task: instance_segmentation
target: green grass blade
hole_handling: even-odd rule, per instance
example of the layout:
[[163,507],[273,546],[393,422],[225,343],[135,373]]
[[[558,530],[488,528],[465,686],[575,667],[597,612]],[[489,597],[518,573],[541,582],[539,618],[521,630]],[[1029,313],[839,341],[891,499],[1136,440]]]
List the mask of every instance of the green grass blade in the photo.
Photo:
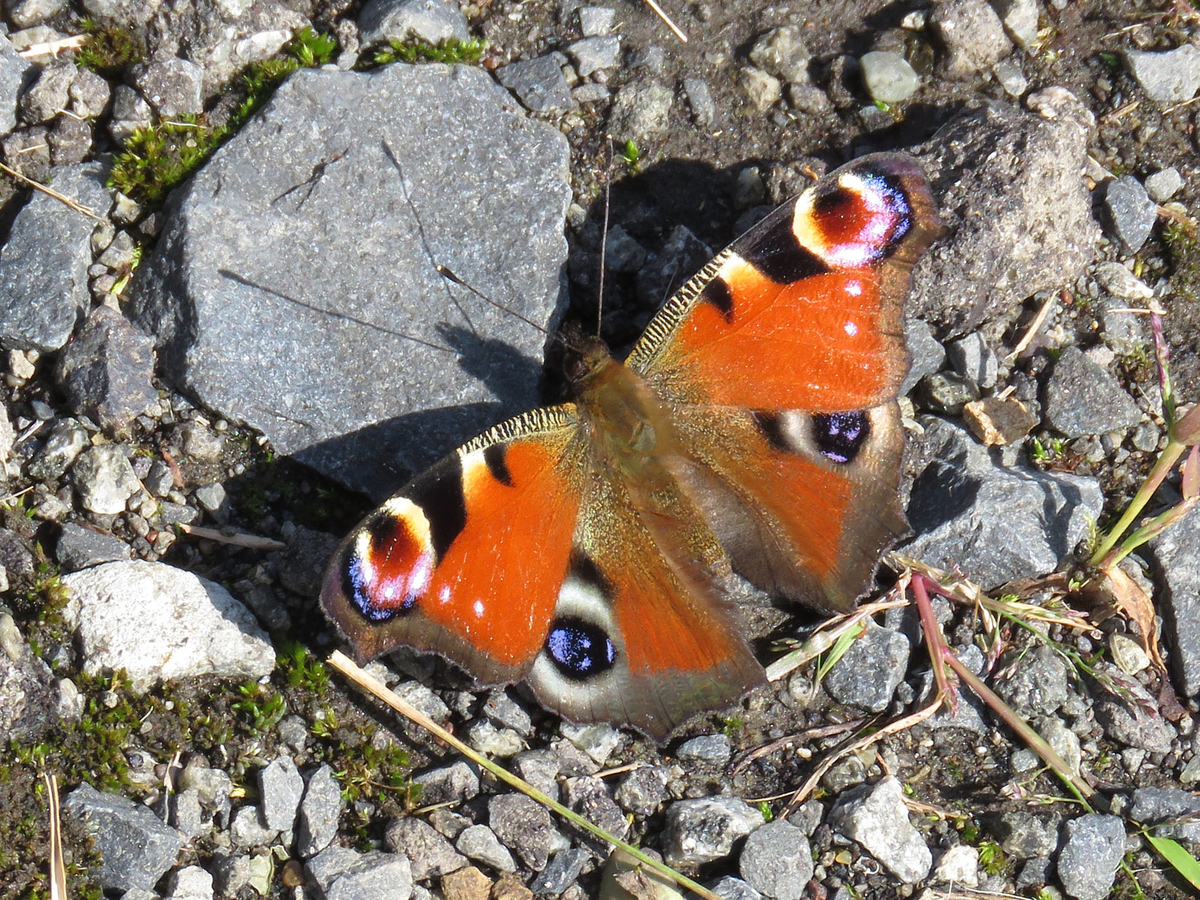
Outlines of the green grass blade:
[[1200,890],[1200,862],[1193,856],[1179,843],[1173,839],[1160,837],[1147,833],[1146,837],[1151,846],[1182,876],[1194,887]]

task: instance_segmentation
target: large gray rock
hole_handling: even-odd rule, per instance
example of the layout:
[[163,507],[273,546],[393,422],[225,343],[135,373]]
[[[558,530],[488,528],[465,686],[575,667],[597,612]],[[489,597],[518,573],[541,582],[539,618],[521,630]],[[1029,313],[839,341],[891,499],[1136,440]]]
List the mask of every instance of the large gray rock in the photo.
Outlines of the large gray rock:
[[1124,823],[1119,817],[1092,813],[1082,816],[1066,823],[1064,840],[1057,862],[1058,874],[1067,895],[1078,900],[1100,900],[1108,895],[1126,850],[1126,837]]
[[922,835],[911,823],[900,783],[894,776],[887,776],[874,785],[863,785],[842,793],[829,814],[829,823],[834,829],[859,843],[904,883],[914,883],[926,877],[932,867],[932,854]]
[[914,272],[914,287],[908,306],[910,313],[931,323],[942,335],[956,336],[973,330],[979,323],[1009,314],[1032,294],[1073,282],[1093,259],[1099,229],[1092,214],[1092,198],[1082,178],[1092,117],[1078,100],[1063,89],[1051,89],[1029,99],[1042,115],[1025,112],[1009,104],[991,101],[971,107],[949,123],[916,153],[930,180],[933,194],[949,231],[923,258]]
[[[44,193],[35,191],[16,215],[8,238],[0,252],[0,342],[6,347],[44,351],[57,350],[65,344],[74,329],[79,314],[91,302],[86,274],[92,259],[90,240],[95,222]],[[99,165],[91,163],[55,171],[54,189],[99,213],[106,211],[111,201],[104,184],[105,173]]]
[[1141,418],[1141,410],[1111,373],[1092,360],[1076,347],[1067,349],[1057,361],[1045,388],[1044,419],[1047,426],[1069,437],[1125,431],[1137,425]]
[[1032,576],[1051,571],[1071,552],[1103,510],[1103,497],[1095,479],[1060,473],[1043,472],[1017,467],[1006,469],[997,466],[985,447],[976,442],[965,429],[940,419],[922,419],[926,431],[917,450],[928,462],[915,480],[907,512],[915,536],[900,552],[939,567],[956,566],[987,588],[1015,578]]
[[0,616],[0,740],[6,744],[10,739],[34,739],[57,721],[57,695],[54,689],[54,677],[48,665],[31,650],[18,629],[11,615],[3,612]]
[[267,636],[258,625],[252,614],[220,585],[162,563],[140,561],[109,563],[63,577],[63,583],[71,595],[64,617],[72,628],[77,628],[86,673],[125,668],[134,689],[144,689],[160,681],[210,674],[224,677],[259,678],[272,672],[276,656]]
[[560,299],[560,269],[567,253],[562,227],[569,198],[567,143],[559,132],[505,110],[494,82],[482,70],[466,67],[392,65],[368,74],[322,70],[299,71],[282,86],[266,109],[225,146],[171,204],[171,215],[153,258],[139,270],[131,304],[135,320],[157,337],[167,378],[197,395],[205,405],[263,431],[277,448],[354,487],[383,496],[399,485],[403,473],[423,467],[476,432],[535,403],[544,336],[509,312],[495,308],[438,275],[433,264],[443,264],[474,288],[533,321],[548,323]]
[[20,57],[6,35],[0,35],[0,137],[12,131],[16,124],[16,115],[18,99],[22,89],[31,74],[32,64]]

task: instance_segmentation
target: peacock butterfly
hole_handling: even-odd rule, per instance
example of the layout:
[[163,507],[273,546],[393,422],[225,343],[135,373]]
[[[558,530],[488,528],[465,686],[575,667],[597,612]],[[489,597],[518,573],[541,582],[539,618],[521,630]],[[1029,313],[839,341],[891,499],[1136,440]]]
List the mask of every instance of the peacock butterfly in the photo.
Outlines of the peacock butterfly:
[[713,259],[663,306],[623,364],[614,360],[600,339],[568,332],[565,370],[575,401],[527,413],[493,427],[413,479],[347,536],[330,565],[320,598],[324,610],[363,660],[403,645],[440,654],[488,685],[527,681],[542,705],[572,721],[626,723],[661,741],[693,714],[729,705],[764,680],[764,672],[737,628],[721,583],[732,569],[758,587],[822,611],[848,612],[869,585],[881,553],[907,529],[897,496],[904,439],[896,399],[908,365],[901,320],[912,267],[941,229],[924,174],[907,155],[881,154],[862,157],[828,175],[773,212]]

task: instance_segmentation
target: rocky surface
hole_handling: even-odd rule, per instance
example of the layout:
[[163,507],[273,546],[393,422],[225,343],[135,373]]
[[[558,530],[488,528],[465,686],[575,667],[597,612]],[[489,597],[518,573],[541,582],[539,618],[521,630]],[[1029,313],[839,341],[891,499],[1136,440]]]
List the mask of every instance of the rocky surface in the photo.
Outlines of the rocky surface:
[[[845,738],[925,708],[936,690],[924,637],[911,608],[868,619],[859,639],[754,692],[734,709],[699,718],[661,747],[617,726],[563,724],[537,708],[522,687],[485,688],[441,662],[404,653],[369,668],[399,695],[554,798],[730,898],[885,898],[969,889],[987,896],[1185,896],[1141,829],[1196,850],[1198,756],[1200,518],[1193,509],[1122,565],[1125,581],[1080,593],[1089,529],[1113,522],[1168,441],[1152,339],[1164,333],[1177,405],[1200,397],[1196,21],[1177,9],[1014,0],[684,8],[685,46],[642,6],[382,0],[362,4],[13,0],[0,41],[0,154],[8,167],[83,205],[85,212],[16,180],[0,183],[0,462],[5,480],[0,521],[0,780],[0,900],[47,895],[42,769],[60,777],[72,895],[179,900],[303,896],[342,900],[654,896],[656,877],[349,690],[319,662],[334,643],[313,602],[328,554],[371,503],[411,472],[506,416],[559,396],[548,331],[567,318],[593,329],[603,279],[602,333],[620,352],[634,340],[656,307],[722,246],[818,173],[868,150],[911,150],[928,172],[946,232],[916,270],[906,329],[913,363],[902,404],[910,437],[902,487],[913,533],[901,553],[1026,602],[1075,612],[1046,625],[1025,608],[934,602],[949,647],[1098,791],[1090,810],[1029,802],[1065,795],[1029,748],[965,687],[952,706],[861,751],[830,759]],[[810,637],[815,623],[739,593],[759,659],[772,661],[776,638]],[[444,40],[486,39],[478,65],[376,65],[377,54],[454,59]],[[1188,488],[1172,473],[1144,512],[1157,516]],[[821,793],[793,808],[785,798],[816,772]],[[205,153],[223,144],[188,180],[180,156]],[[1162,673],[1146,639],[1161,616]]]

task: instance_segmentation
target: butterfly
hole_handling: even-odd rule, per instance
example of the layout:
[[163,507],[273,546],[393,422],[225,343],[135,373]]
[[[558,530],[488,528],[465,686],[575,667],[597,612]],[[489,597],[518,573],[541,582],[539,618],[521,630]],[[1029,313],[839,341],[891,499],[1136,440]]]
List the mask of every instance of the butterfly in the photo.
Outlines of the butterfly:
[[913,158],[875,153],[837,169],[767,216],[700,270],[660,309],[623,363],[615,360],[601,341],[576,329],[565,334],[564,370],[574,401],[525,413],[491,428],[416,477],[362,522],[341,544],[322,583],[321,606],[362,661],[403,646],[440,654],[488,685],[525,681],[543,706],[571,721],[625,723],[660,741],[697,713],[729,706],[766,678],[742,634],[724,586],[732,569],[760,589],[826,612],[847,612],[870,585],[881,553],[908,530],[897,496],[904,443],[896,399],[908,367],[902,320],[913,265],[942,229],[927,181]]

